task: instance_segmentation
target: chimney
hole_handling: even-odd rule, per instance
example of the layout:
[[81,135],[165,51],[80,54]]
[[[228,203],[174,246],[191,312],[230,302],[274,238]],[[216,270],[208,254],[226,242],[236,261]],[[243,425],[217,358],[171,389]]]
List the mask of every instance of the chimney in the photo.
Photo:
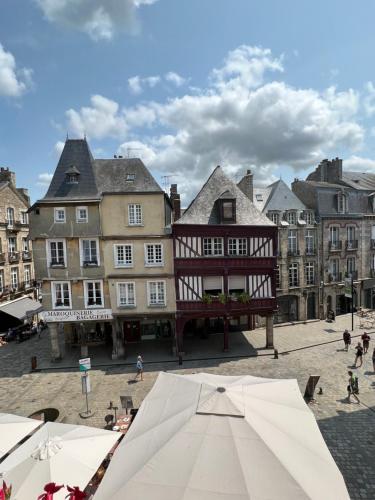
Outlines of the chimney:
[[24,197],[28,204],[30,204],[30,199],[28,191],[28,189],[24,188],[17,188],[17,191]]
[[253,175],[251,171],[252,170],[247,170],[246,174],[244,176],[241,180],[237,185],[246,196],[253,202]]
[[13,185],[14,188],[16,185],[16,178],[15,173],[10,171],[9,168],[0,167],[0,182],[8,182]]
[[181,216],[181,208],[180,195],[177,191],[177,184],[171,184],[170,191],[170,199],[172,204],[173,218],[173,222],[177,221]]

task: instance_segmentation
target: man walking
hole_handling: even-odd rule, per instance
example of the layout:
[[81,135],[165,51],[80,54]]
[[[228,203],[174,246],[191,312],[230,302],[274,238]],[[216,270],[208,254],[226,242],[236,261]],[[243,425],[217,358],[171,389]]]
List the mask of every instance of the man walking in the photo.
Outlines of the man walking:
[[367,332],[364,332],[364,333],[361,337],[363,344],[363,352],[365,355],[368,351],[370,339],[370,337]]
[[348,349],[351,343],[351,336],[348,330],[346,328],[345,331],[343,333],[343,339],[345,347],[345,350],[348,351]]
[[356,349],[355,363],[354,364],[355,368],[357,368],[357,361],[359,360],[360,362],[359,367],[362,366],[363,360],[363,350],[362,346],[360,342],[358,342],[358,343],[355,349]]
[[348,371],[349,378],[347,387],[348,395],[347,399],[350,404],[351,400],[351,395],[353,395],[359,405],[360,401],[357,395],[359,393],[358,378],[352,371]]
[[137,373],[135,379],[136,381],[138,377],[140,374],[141,380],[142,382],[143,380],[143,360],[141,356],[139,355],[138,354],[136,366],[137,370]]

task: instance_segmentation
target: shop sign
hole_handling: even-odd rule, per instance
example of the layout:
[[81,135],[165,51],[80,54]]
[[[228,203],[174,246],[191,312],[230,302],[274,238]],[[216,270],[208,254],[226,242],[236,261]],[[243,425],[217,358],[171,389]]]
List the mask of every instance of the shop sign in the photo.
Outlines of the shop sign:
[[110,309],[91,309],[87,310],[60,310],[44,311],[43,313],[45,322],[74,322],[97,321],[107,321],[113,319],[112,310]]

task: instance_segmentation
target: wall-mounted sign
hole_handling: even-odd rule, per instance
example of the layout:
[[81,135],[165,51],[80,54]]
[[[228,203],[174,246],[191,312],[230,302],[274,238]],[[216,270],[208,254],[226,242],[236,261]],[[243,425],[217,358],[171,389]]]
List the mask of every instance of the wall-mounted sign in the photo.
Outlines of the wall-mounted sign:
[[113,319],[112,310],[110,309],[90,309],[88,310],[60,310],[44,311],[43,315],[46,322],[74,322],[97,321],[107,321]]

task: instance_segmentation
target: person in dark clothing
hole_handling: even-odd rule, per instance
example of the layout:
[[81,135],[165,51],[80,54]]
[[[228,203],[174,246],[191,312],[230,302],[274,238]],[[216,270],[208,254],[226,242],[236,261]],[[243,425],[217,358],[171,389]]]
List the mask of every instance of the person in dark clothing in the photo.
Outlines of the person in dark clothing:
[[352,371],[348,371],[349,378],[348,383],[347,389],[348,393],[348,399],[347,397],[348,402],[351,402],[351,395],[353,395],[359,405],[360,401],[357,395],[359,393],[358,378]]
[[357,361],[359,360],[360,362],[359,367],[362,366],[363,360],[363,348],[360,342],[358,342],[358,343],[355,349],[356,349],[356,353],[354,366],[357,367]]
[[351,343],[351,336],[348,330],[346,328],[345,331],[343,333],[343,339],[345,346],[345,350],[348,351],[348,349]]
[[361,337],[363,344],[363,352],[365,355],[368,351],[370,339],[370,337],[367,332],[364,332],[364,333]]

